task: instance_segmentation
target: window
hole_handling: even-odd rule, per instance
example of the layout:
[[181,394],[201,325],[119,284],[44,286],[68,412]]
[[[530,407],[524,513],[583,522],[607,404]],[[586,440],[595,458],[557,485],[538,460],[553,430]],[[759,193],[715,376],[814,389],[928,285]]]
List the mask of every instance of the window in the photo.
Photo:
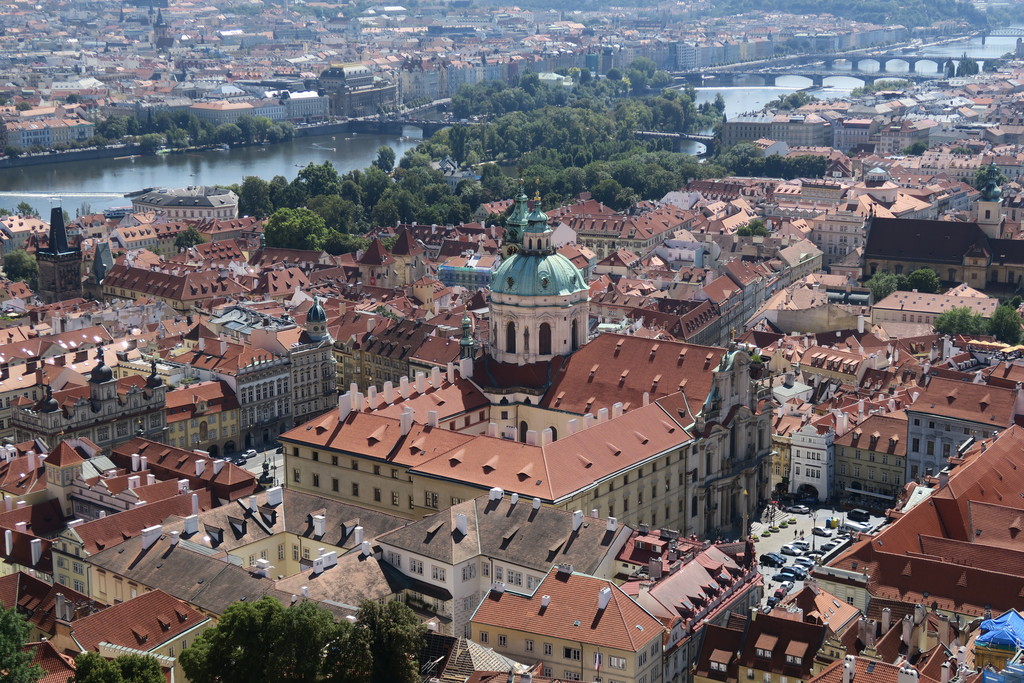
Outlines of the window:
[[513,585],[518,586],[522,586],[522,573],[509,570],[507,573],[507,583]]
[[648,658],[648,653],[645,651],[638,653],[637,664],[638,668],[646,665]]
[[489,639],[489,634],[485,631],[481,631],[479,634],[479,638],[480,642],[484,644],[488,643]]
[[721,662],[711,661],[710,663],[710,667],[712,671],[721,672],[726,672],[726,664]]
[[293,482],[296,483],[300,483],[301,479],[301,477],[299,469],[295,468],[294,470],[293,468]]
[[438,581],[442,581],[442,582],[446,580],[446,572],[444,568],[432,565],[432,578]]
[[423,574],[423,562],[414,558],[410,558],[409,564],[409,568],[411,572],[419,575]]
[[399,470],[392,467],[391,472],[391,478],[394,479],[398,479],[399,475]]
[[933,441],[930,440],[926,442],[926,455],[934,455],[935,448],[934,447],[935,445]]
[[495,580],[499,582],[503,580],[503,568],[497,565],[494,572],[495,576]]
[[353,459],[350,464],[352,470],[357,470],[359,469],[357,460]]
[[425,506],[429,508],[434,508],[435,510],[438,506],[438,494],[433,492],[425,491]]
[[608,659],[610,667],[616,669],[625,670],[627,663],[625,658],[613,656],[610,656]]
[[380,488],[373,488],[373,500],[376,502],[381,502],[382,492]]
[[83,581],[76,578],[73,582],[73,586],[74,590],[80,593],[84,593],[86,589]]
[[571,680],[578,681],[582,679],[580,673],[566,670],[563,677],[566,680]]
[[312,454],[312,460],[315,461],[319,461],[319,454],[317,451],[313,451]]
[[504,635],[499,635],[498,638],[498,643],[499,647],[506,647],[507,645],[507,637]]
[[461,571],[462,575],[462,581],[467,581],[475,578],[476,572],[476,568],[475,564],[464,566]]
[[579,649],[567,647],[563,647],[563,658],[565,659],[577,661],[581,661],[581,652]]
[[351,487],[352,492],[352,496],[357,497],[359,496],[359,484],[356,482],[352,482]]
[[397,492],[392,492],[391,495],[391,501],[393,506],[398,506],[399,504],[399,493]]
[[332,456],[331,459],[331,463],[333,466],[337,466],[339,462],[338,457],[339,456]]
[[552,346],[551,340],[552,336],[551,328],[550,324],[545,322],[540,325],[539,330],[539,344],[538,353],[541,355],[550,355]]
[[548,656],[552,655],[552,644],[550,643],[544,643],[544,655]]
[[786,660],[788,664],[801,665],[802,661],[802,658],[797,656],[786,654]]
[[525,651],[530,652],[534,651],[534,641],[529,639],[528,639],[526,640],[525,641]]
[[319,474],[314,473],[312,476],[312,484],[315,488],[320,486]]
[[401,555],[393,551],[388,551],[386,555],[386,559],[388,563],[397,568],[401,568]]
[[758,658],[769,659],[771,658],[771,651],[761,648],[756,648],[756,655]]
[[336,478],[332,478],[332,491],[334,492],[338,492],[339,490],[339,480]]

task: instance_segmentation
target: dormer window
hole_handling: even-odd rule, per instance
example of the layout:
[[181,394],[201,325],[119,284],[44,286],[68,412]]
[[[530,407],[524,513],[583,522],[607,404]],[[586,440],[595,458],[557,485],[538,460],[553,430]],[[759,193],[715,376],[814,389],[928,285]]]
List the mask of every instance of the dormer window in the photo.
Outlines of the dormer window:
[[727,666],[725,663],[716,661],[711,661],[710,666],[711,670],[717,672],[723,672],[723,673],[727,671]]
[[802,664],[802,658],[798,656],[792,655],[786,655],[786,662],[789,664],[799,666]]
[[761,648],[756,648],[756,655],[758,658],[769,659],[771,658],[771,651]]

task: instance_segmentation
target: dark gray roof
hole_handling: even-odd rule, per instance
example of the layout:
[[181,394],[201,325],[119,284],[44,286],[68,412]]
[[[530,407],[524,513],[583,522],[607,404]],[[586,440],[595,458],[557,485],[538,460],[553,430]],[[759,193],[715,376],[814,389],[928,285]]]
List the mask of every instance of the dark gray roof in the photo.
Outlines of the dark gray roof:
[[133,203],[159,207],[193,207],[216,208],[226,206],[232,206],[237,203],[237,199],[231,191],[223,188],[208,186],[199,186],[184,188],[159,190],[143,194],[133,198]]
[[[577,572],[594,573],[609,553],[616,554],[629,536],[630,530],[622,524],[614,531],[606,531],[606,520],[585,516],[581,527],[576,533],[572,529],[572,513],[544,506],[534,510],[531,500],[522,498],[514,506],[507,495],[498,501],[489,501],[486,494],[377,537],[378,542],[454,565],[481,555],[545,572],[553,565],[563,563],[572,564]],[[467,533],[463,535],[457,531],[457,514],[467,515]]]

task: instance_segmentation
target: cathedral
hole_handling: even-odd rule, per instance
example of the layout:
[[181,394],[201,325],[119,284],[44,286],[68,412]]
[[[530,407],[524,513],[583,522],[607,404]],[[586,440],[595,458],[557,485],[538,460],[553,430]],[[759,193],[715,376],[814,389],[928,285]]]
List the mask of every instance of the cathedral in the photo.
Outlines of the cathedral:
[[628,524],[667,528],[702,538],[742,538],[768,497],[771,411],[770,392],[759,384],[759,371],[746,351],[613,334],[591,334],[589,288],[580,270],[553,248],[547,215],[521,191],[507,223],[502,261],[491,282],[488,324],[490,344],[477,349],[468,317],[463,322],[462,358],[444,370],[350,391],[339,398],[339,407],[281,435],[289,487],[417,519],[488,491],[529,497],[535,504],[615,518]]

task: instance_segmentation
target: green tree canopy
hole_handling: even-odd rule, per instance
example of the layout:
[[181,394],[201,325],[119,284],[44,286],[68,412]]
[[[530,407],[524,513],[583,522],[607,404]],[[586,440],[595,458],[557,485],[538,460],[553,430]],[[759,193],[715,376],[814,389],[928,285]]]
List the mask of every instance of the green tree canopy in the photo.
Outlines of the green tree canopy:
[[1000,341],[1014,346],[1020,342],[1022,334],[1022,325],[1024,321],[1016,309],[1008,305],[999,305],[988,322],[988,333],[994,336]]
[[400,602],[390,602],[384,605],[368,600],[360,606],[354,623],[335,623],[331,614],[313,602],[303,602],[287,608],[273,598],[265,597],[254,603],[237,603],[229,607],[217,625],[205,631],[190,648],[183,651],[180,660],[187,676],[194,683],[248,683],[252,681],[279,681],[355,683],[413,683],[419,680],[417,658],[423,645],[424,629],[415,614]]
[[933,324],[934,328],[939,334],[948,335],[978,335],[985,334],[987,327],[985,319],[979,314],[973,312],[971,308],[965,306],[951,309],[937,316]]
[[265,218],[273,212],[274,207],[271,199],[270,184],[264,179],[254,176],[246,176],[243,180],[239,192],[239,214],[259,218]]
[[322,238],[327,228],[323,218],[308,209],[302,208],[297,209],[281,208],[274,212],[268,220],[265,229],[265,234],[267,246],[278,248],[305,249],[310,249],[314,240]]
[[875,303],[880,302],[898,289],[899,281],[896,275],[887,271],[881,271],[876,273],[864,283],[869,288],[872,294],[872,298]]
[[14,608],[7,609],[0,607],[0,671],[2,675],[0,679],[7,683],[36,683],[44,673],[40,666],[32,664],[33,652],[23,650],[31,631],[29,624]]
[[152,656],[135,654],[126,654],[110,660],[93,651],[77,656],[75,663],[76,670],[72,683],[165,683],[166,679],[158,660]]
[[383,145],[377,149],[377,156],[374,162],[374,165],[386,173],[390,173],[394,168],[396,156],[394,150],[389,146]]
[[937,273],[933,270],[929,268],[920,268],[909,274],[906,279],[906,286],[899,289],[917,290],[922,293],[938,293],[941,288],[941,282]]
[[187,249],[207,241],[207,237],[194,226],[189,226],[176,237],[174,244],[177,250]]
[[15,210],[17,215],[39,217],[39,211],[32,205],[24,201],[18,203]]
[[6,275],[9,279],[21,281],[28,283],[31,288],[35,288],[38,274],[38,268],[36,257],[22,249],[18,249],[6,254],[3,258],[3,267]]

